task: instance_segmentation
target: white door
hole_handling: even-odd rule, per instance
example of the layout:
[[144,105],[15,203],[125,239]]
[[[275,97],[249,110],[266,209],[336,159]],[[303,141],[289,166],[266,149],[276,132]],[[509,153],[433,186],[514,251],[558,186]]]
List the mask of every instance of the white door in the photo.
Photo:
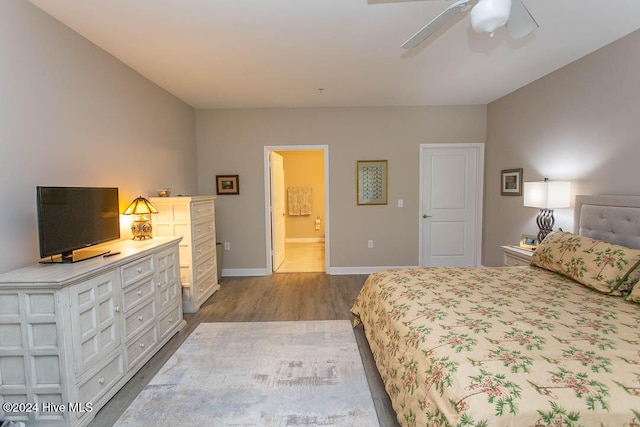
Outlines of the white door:
[[285,191],[284,180],[283,157],[276,152],[270,152],[271,174],[272,216],[272,233],[273,271],[277,270],[285,260]]
[[[264,182],[265,208],[264,212],[265,230],[265,259],[267,267],[264,273],[269,274],[273,273],[277,267],[273,256],[276,245],[275,240],[273,205],[274,184],[272,181],[272,169],[271,165],[272,153],[275,151],[296,151],[319,150],[323,151],[324,155],[324,208],[325,250],[325,270],[328,274],[331,270],[331,266],[330,262],[331,258],[330,253],[331,244],[330,239],[331,235],[330,228],[330,207],[329,202],[330,198],[329,167],[329,147],[326,145],[285,145],[281,146],[264,146]],[[283,250],[282,260],[284,260],[284,246],[285,230],[283,221],[280,237],[278,239]],[[284,185],[282,185],[283,214],[284,212],[284,204],[285,196]],[[284,219],[282,215],[279,216]]]
[[484,156],[484,144],[421,144],[421,208],[421,266],[438,266],[474,267],[479,265],[480,255],[483,168]]

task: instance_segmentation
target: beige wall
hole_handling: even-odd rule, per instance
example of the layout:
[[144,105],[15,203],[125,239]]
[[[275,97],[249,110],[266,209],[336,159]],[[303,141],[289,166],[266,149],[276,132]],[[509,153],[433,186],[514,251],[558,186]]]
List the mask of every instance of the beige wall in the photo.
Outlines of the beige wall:
[[0,100],[0,176],[2,200],[0,206],[0,273],[35,262],[39,259],[36,218],[35,189],[38,185],[82,186],[117,186],[120,190],[120,202],[122,210],[137,194],[148,195],[163,186],[173,187],[176,192],[188,193],[196,191],[195,156],[195,113],[193,109],[135,72],[108,54],[24,0],[1,0],[0,5]]
[[[35,185],[119,186],[122,206],[137,194],[150,195],[159,187],[171,186],[176,194],[215,194],[215,174],[240,174],[240,195],[217,198],[218,233],[220,240],[232,242],[232,250],[225,252],[225,269],[265,268],[264,146],[295,145],[328,145],[330,157],[331,266],[339,267],[418,265],[418,180],[420,143],[487,141],[483,260],[485,265],[501,264],[499,245],[517,242],[522,233],[535,234],[535,209],[522,207],[522,198],[499,196],[499,170],[523,167],[525,180],[566,179],[574,182],[574,194],[639,194],[636,163],[640,153],[640,88],[636,77],[640,64],[640,32],[636,32],[487,106],[243,110],[194,110],[24,0],[0,1],[0,94],[0,130],[0,177],[4,183],[0,211],[0,272],[31,263],[38,258],[35,210]],[[366,159],[389,159],[389,206],[357,206],[355,200],[355,161]],[[557,212],[559,227],[572,228],[571,209]],[[374,249],[366,249],[366,240],[375,240]],[[397,199],[404,199],[405,208],[397,208]]]
[[[517,243],[521,234],[537,234],[535,222],[536,209],[522,207],[522,197],[500,197],[499,182],[500,169],[524,168],[524,181],[539,180],[545,177],[555,180],[571,180],[573,194],[602,194],[639,195],[638,162],[640,158],[640,85],[637,80],[640,67],[640,30],[629,35],[489,105],[488,110],[484,242],[484,265],[499,265],[501,261],[499,245]],[[557,225],[572,232],[572,209],[557,210]]]
[[[310,215],[285,215],[285,230],[286,239],[325,239],[325,221],[324,160],[324,152],[316,150],[290,151],[277,151],[283,156],[285,183],[285,191],[290,187],[312,187],[312,210]],[[320,216],[321,221],[319,230],[315,230],[315,219]]]
[[[449,107],[399,107],[361,108],[201,110],[196,113],[198,156],[198,191],[202,194],[215,192],[214,180],[216,174],[240,174],[240,195],[219,197],[216,202],[217,230],[219,240],[231,242],[231,250],[224,253],[224,269],[266,268],[263,147],[285,145],[328,145],[330,180],[330,250],[332,267],[400,266],[418,264],[418,233],[419,143],[484,142],[486,127],[486,106],[454,106]],[[355,172],[356,160],[388,159],[389,163],[389,206],[356,206]],[[404,208],[397,208],[397,199],[404,199]],[[374,240],[374,249],[367,249],[367,240]]]

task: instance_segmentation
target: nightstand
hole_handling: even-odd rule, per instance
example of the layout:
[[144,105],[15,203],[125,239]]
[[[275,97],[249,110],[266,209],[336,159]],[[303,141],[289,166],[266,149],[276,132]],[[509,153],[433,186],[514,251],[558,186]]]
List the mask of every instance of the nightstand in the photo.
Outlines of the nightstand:
[[513,246],[501,246],[503,253],[503,266],[526,266],[530,264],[533,253],[533,251],[528,249],[521,248]]

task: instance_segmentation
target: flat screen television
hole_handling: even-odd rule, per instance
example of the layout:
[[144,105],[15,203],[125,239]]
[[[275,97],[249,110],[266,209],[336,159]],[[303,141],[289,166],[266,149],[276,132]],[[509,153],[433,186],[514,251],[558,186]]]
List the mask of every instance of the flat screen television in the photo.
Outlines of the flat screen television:
[[101,255],[109,250],[86,251],[72,252],[77,250],[120,238],[118,188],[76,187],[57,187],[37,186],[37,215],[40,255],[41,258],[48,258],[42,263],[66,263],[75,262]]

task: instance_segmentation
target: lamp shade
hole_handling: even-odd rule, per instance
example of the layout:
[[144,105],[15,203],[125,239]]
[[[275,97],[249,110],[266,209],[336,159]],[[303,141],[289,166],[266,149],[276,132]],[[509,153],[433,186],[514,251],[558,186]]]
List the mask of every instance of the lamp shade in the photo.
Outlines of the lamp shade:
[[480,0],[473,8],[470,13],[472,28],[477,32],[492,33],[498,28],[506,24],[509,18],[511,9],[511,0]]
[[145,198],[140,196],[132,201],[132,202],[123,213],[125,215],[139,215],[152,214],[158,213],[157,209]]
[[571,206],[571,183],[566,181],[550,181],[549,180],[534,182],[525,182],[523,186],[524,200],[524,206],[529,207],[533,207],[541,209],[547,209],[566,208]]

